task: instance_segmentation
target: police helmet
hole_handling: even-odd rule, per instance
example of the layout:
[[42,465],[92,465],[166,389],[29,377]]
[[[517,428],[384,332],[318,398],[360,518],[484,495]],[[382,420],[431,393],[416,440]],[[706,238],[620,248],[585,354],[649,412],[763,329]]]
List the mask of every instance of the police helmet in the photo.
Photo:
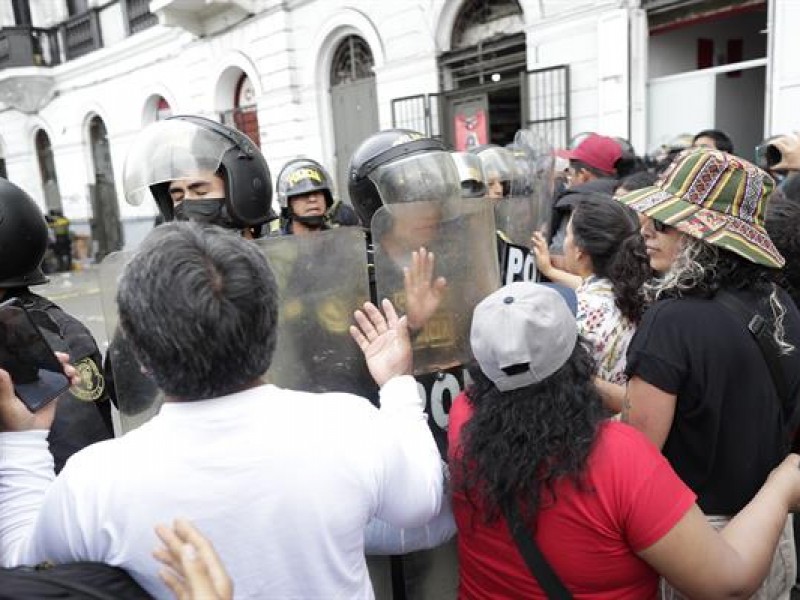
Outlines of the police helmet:
[[137,136],[126,158],[123,177],[125,198],[131,205],[140,205],[149,198],[154,199],[165,221],[175,220],[176,216],[169,190],[172,181],[205,175],[219,175],[225,182],[225,199],[217,198],[221,205],[219,213],[206,220],[216,224],[235,229],[258,226],[277,218],[271,206],[272,184],[268,166],[261,152],[249,138],[238,130],[199,116],[184,115],[173,117],[151,124]]
[[330,209],[333,205],[332,181],[330,176],[320,163],[306,158],[299,158],[290,161],[285,165],[278,176],[277,187],[278,202],[282,210],[289,211],[289,201],[295,196],[308,194],[317,191],[322,192],[325,197],[326,208]]
[[477,155],[466,152],[453,152],[451,155],[458,171],[461,185],[462,196],[466,198],[482,198],[486,193],[486,184],[481,159]]
[[48,229],[46,221],[40,209],[30,196],[18,187],[5,179],[0,178],[0,288],[10,288],[41,284],[48,282],[40,267],[48,245]]
[[387,129],[374,134],[363,141],[353,154],[348,171],[348,186],[351,202],[362,223],[368,227],[375,212],[384,204],[429,200],[459,198],[460,186],[455,164],[441,141],[426,137],[415,131],[404,129]]
[[487,188],[492,181],[497,181],[501,182],[503,189],[503,196],[506,197],[510,195],[512,182],[517,178],[517,173],[516,160],[513,153],[510,149],[490,144],[470,148],[470,152],[477,155],[481,160]]

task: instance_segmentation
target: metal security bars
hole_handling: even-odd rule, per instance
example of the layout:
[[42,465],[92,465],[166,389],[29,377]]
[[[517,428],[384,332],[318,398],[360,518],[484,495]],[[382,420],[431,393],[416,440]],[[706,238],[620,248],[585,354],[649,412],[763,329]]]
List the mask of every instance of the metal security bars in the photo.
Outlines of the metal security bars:
[[440,94],[419,94],[416,95],[392,99],[392,119],[393,127],[415,130],[429,137],[441,139],[440,120]]
[[566,64],[554,67],[531,70],[524,73],[522,89],[524,118],[524,125],[539,137],[547,141],[555,148],[567,148],[570,136],[569,121],[570,123],[569,68]]

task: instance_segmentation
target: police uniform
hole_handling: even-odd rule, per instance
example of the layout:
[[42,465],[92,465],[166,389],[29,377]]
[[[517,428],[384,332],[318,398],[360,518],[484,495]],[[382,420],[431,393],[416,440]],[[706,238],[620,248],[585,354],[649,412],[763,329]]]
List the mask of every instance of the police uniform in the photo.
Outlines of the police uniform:
[[48,438],[51,452],[54,456],[56,472],[60,472],[69,456],[90,444],[114,437],[109,398],[106,390],[104,378],[100,370],[101,354],[89,330],[75,318],[69,315],[51,301],[24,288],[7,290],[6,298],[16,297],[27,311],[52,348],[56,351],[69,353],[71,365],[77,369],[80,381],[59,399],[53,424]]

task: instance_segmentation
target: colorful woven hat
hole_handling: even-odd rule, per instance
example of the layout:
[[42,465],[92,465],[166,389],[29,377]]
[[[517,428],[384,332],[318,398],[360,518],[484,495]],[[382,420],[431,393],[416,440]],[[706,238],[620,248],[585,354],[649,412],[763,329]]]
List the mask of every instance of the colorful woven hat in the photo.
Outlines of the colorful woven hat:
[[766,203],[774,187],[774,180],[764,171],[743,159],[720,151],[694,147],[681,153],[653,186],[638,189],[617,199],[637,212],[671,226],[684,233],[735,253],[752,262],[774,268],[781,268],[786,263],[763,228]]

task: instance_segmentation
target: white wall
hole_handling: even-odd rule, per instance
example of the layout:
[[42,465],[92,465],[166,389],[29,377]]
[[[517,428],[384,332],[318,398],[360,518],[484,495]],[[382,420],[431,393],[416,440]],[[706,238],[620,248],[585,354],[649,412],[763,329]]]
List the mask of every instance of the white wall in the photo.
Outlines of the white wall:
[[734,150],[737,155],[751,161],[755,159],[755,148],[764,138],[765,76],[765,67],[743,70],[738,78],[730,77],[726,74],[721,74],[716,77],[715,128],[722,130],[730,136],[734,144]]

